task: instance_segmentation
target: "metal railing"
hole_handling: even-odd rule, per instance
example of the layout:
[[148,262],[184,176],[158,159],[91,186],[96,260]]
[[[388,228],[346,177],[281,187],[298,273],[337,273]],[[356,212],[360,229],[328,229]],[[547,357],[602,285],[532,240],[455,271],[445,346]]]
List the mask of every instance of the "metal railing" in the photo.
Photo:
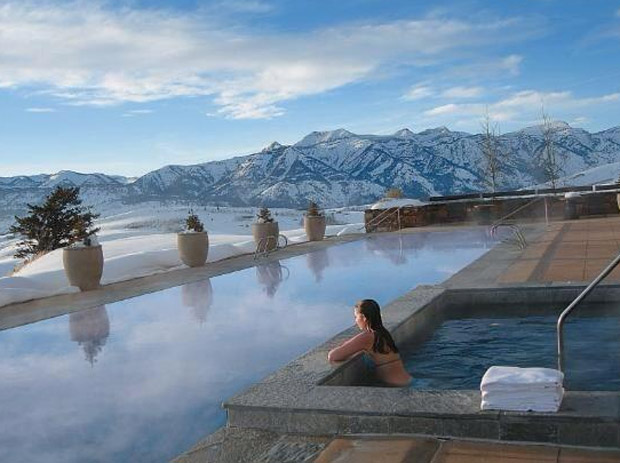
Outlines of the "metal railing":
[[579,305],[582,301],[605,277],[611,273],[616,266],[620,263],[620,254],[619,254],[570,304],[566,308],[560,315],[557,322],[557,341],[558,363],[558,369],[563,372],[563,350],[564,344],[562,328],[565,320],[575,307]]
[[398,214],[397,222],[398,220],[398,230],[400,231],[402,228],[400,216],[400,211],[402,207],[398,206],[400,207],[386,209],[372,219],[362,227],[359,228],[361,229],[365,228],[367,231],[371,225],[375,227],[394,215],[394,214]]
[[527,241],[520,227],[515,223],[507,221],[521,211],[543,199],[545,203],[545,220],[548,226],[549,221],[548,216],[547,197],[538,197],[517,208],[494,222],[491,226],[490,231],[490,236],[495,236],[495,235],[500,227],[507,227],[511,229],[513,237],[512,238],[513,242],[521,249],[525,249],[527,246]]
[[[288,244],[288,240],[286,236],[280,233],[277,237],[272,235],[267,236],[261,239],[257,244],[254,254],[254,258],[255,260],[260,257],[264,257],[268,256],[270,252],[286,247]],[[279,245],[281,240],[283,240],[283,245]]]

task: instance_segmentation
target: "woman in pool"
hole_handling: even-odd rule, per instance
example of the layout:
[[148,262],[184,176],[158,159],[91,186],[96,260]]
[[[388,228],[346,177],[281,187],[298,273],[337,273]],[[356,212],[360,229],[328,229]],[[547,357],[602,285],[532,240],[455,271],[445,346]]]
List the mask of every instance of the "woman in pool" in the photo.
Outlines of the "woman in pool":
[[412,379],[405,369],[399,355],[398,350],[390,334],[383,325],[380,312],[380,308],[377,302],[371,299],[364,299],[356,304],[354,310],[355,321],[358,327],[362,332],[332,350],[328,354],[328,361],[344,361],[359,352],[366,352],[376,364],[376,372],[380,380],[389,385],[396,386],[404,386],[409,385]]

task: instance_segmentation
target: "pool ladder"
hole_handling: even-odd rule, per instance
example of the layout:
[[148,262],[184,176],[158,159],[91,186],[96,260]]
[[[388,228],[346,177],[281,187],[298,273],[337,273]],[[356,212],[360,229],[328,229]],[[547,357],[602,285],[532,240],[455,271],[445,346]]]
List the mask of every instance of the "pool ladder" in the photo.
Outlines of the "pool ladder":
[[559,317],[557,323],[557,341],[558,363],[558,370],[563,371],[564,362],[563,361],[563,346],[564,348],[563,332],[562,328],[565,320],[570,313],[605,277],[609,275],[620,262],[620,254],[613,259],[613,260],[564,310]]
[[371,225],[375,227],[375,228],[389,218],[396,214],[397,214],[398,231],[402,230],[401,218],[400,213],[402,207],[396,207],[388,208],[383,211],[372,219],[362,227],[360,229],[364,228],[368,232]]
[[506,221],[518,212],[534,204],[539,201],[544,200],[545,204],[545,219],[548,226],[548,206],[546,197],[538,197],[517,208],[499,219],[492,224],[490,230],[490,235],[494,237],[500,227],[509,227],[512,231],[512,238],[507,238],[505,242],[512,242],[518,246],[522,250],[527,247],[527,241],[520,227],[515,223]]
[[[255,260],[261,257],[265,257],[276,250],[285,248],[288,244],[288,240],[286,236],[280,233],[277,237],[271,235],[263,238],[258,242],[256,248],[254,252],[254,258]],[[283,245],[279,245],[281,240],[283,240]]]

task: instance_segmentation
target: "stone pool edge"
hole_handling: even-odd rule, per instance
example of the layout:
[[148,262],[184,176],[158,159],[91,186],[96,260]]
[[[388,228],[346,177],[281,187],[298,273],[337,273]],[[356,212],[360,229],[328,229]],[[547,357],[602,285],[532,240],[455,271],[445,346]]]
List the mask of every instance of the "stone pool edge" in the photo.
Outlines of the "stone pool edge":
[[[331,435],[365,433],[388,434],[418,434],[459,438],[476,438],[510,441],[542,442],[573,445],[620,448],[620,393],[567,391],[561,410],[557,413],[480,411],[480,392],[468,390],[422,391],[405,388],[392,388],[322,385],[336,374],[347,374],[345,370],[361,360],[356,358],[337,366],[330,365],[326,359],[328,350],[356,332],[355,328],[349,328],[224,403],[223,407],[228,411],[228,427],[260,429],[283,433],[297,433],[315,435]],[[389,304],[385,311],[385,325],[399,337],[399,326],[413,315],[449,297],[464,297],[486,294],[490,297],[501,295],[512,300],[516,297],[526,298],[547,293],[557,298],[560,292],[566,297],[578,293],[581,286],[565,286],[550,293],[547,285],[513,288],[487,288],[453,290],[440,286],[420,286]],[[609,289],[617,296],[620,288],[610,285]]]

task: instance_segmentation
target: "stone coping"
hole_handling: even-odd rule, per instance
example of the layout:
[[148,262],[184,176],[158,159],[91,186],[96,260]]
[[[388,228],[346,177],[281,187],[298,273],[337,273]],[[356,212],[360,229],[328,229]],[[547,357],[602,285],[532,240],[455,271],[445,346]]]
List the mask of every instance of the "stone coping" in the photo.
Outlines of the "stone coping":
[[[398,433],[416,433],[440,436],[543,442],[589,446],[620,447],[620,392],[566,392],[560,412],[554,413],[480,411],[480,392],[476,390],[416,390],[405,388],[330,385],[337,377],[346,378],[360,369],[361,355],[337,365],[332,365],[326,360],[328,351],[356,333],[357,329],[352,327],[312,350],[243,392],[226,401],[223,406],[228,410],[228,426],[256,428],[279,432],[325,435],[366,432],[389,434]],[[546,284],[514,288],[497,286],[484,288],[447,288],[443,286],[420,286],[385,307],[383,321],[399,343],[407,334],[407,322],[416,316],[426,316],[442,305],[485,300],[499,303],[508,302],[570,302],[584,285],[569,285],[550,287]],[[620,287],[612,285],[598,291],[597,301],[619,299]]]

